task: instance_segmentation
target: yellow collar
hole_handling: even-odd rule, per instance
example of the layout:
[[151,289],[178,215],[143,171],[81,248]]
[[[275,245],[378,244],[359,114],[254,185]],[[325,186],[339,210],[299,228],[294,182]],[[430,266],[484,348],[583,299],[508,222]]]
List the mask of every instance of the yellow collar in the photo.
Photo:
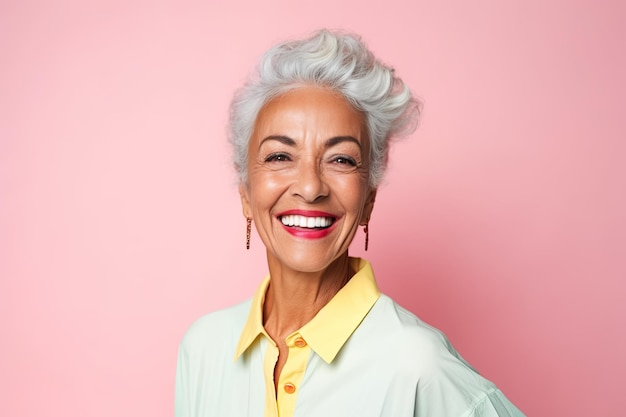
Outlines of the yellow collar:
[[[347,340],[365,317],[380,295],[370,263],[362,258],[350,258],[350,265],[357,272],[348,282],[317,314],[311,321],[294,333],[299,333],[316,353],[327,363],[331,363]],[[259,286],[253,298],[248,318],[242,332],[236,349],[235,360],[239,358],[249,347],[260,334],[270,339],[263,326],[263,304],[267,288],[271,279],[268,275]]]

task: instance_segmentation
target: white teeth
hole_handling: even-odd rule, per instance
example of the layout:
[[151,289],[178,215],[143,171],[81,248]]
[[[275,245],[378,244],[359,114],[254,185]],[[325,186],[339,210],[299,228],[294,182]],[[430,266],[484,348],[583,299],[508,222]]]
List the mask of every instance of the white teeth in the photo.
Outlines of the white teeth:
[[299,215],[287,215],[281,217],[281,221],[284,225],[289,226],[293,226],[305,228],[312,228],[327,227],[331,225],[333,221],[333,219],[329,217],[307,217]]

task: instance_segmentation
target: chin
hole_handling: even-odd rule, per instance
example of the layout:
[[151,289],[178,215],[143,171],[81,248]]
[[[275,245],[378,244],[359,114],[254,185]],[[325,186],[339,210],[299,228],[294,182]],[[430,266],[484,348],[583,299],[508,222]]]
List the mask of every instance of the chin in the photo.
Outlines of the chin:
[[283,254],[286,256],[277,257],[277,261],[283,265],[295,271],[307,273],[313,273],[322,271],[329,267],[334,262],[344,256],[347,256],[347,249],[340,252],[331,254],[327,252],[323,254],[308,250],[309,251],[297,251],[295,254],[292,250]]

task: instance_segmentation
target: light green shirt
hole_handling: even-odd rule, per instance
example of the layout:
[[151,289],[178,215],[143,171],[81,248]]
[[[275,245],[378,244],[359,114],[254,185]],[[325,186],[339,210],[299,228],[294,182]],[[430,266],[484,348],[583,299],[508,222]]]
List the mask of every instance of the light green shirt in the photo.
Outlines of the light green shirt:
[[262,305],[270,278],[264,280],[251,301],[207,315],[192,325],[180,345],[176,387],[176,417],[340,417],[348,416],[371,417],[518,417],[523,415],[492,383],[482,377],[460,357],[442,333],[423,322],[378,290],[370,264],[363,259],[351,258],[351,266],[358,272],[311,321],[286,339],[290,351],[275,391],[272,375],[279,351],[262,326]]

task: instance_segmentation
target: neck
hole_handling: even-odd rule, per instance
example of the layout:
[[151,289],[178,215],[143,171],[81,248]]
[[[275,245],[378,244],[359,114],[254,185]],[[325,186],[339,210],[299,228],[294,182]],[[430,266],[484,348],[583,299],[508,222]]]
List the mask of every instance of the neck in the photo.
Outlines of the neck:
[[263,307],[265,329],[274,340],[284,340],[287,336],[303,326],[311,320],[334,296],[347,282],[354,273],[349,266],[348,254],[346,252],[325,269],[317,272],[306,272],[296,271],[268,257],[271,280],[270,285],[267,291]]

